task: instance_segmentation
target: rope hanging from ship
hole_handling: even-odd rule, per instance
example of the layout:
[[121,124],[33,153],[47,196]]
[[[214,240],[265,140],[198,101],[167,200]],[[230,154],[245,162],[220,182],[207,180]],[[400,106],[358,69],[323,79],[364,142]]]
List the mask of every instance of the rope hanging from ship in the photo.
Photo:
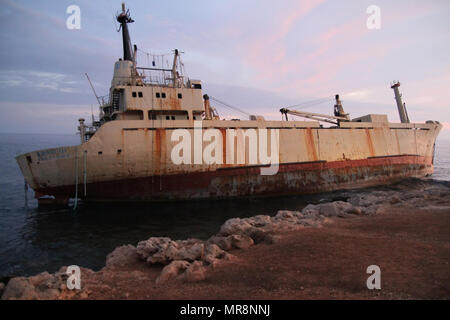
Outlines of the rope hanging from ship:
[[251,115],[247,112],[241,109],[224,102],[218,99],[211,96],[209,98],[214,101],[222,105],[231,109],[247,116],[249,116]]
[[[334,95],[330,96],[329,96],[317,99],[307,101],[286,107],[286,109],[292,109],[296,110],[308,108],[319,105],[325,103],[333,101],[334,97]],[[214,101],[220,104],[221,105],[238,112],[247,116],[250,116],[251,114],[243,110],[228,103],[222,101],[214,97],[210,96],[209,98]]]
[[307,101],[293,105],[286,107],[286,109],[295,109],[297,110],[302,109],[309,108],[313,106],[319,105],[324,103],[333,101],[334,97],[334,95],[330,96]]

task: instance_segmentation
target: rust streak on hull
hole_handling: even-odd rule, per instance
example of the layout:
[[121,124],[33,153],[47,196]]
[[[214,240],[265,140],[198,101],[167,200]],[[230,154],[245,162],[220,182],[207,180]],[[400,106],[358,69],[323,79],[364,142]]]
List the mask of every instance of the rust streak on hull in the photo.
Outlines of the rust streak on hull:
[[[272,195],[304,194],[331,191],[340,189],[372,186],[382,183],[392,183],[408,177],[420,177],[432,173],[432,158],[413,155],[378,157],[359,160],[336,161],[332,162],[316,161],[302,163],[282,164],[278,174],[273,176],[261,176],[259,166],[229,168],[221,170],[183,174],[167,175],[93,183],[88,185],[89,192],[86,201],[142,201],[183,200],[207,198],[214,199],[251,196]],[[75,185],[56,188],[36,190],[36,196],[51,194],[58,198],[67,198],[73,195]]]
[[369,148],[369,151],[371,156],[375,156],[375,153],[373,144],[372,139],[370,133],[368,129],[365,129],[366,138],[367,144]]
[[316,147],[314,142],[313,133],[311,128],[309,128],[306,130],[305,141],[306,147],[308,151],[308,154],[312,155],[313,161],[317,161],[318,160],[318,156],[316,151]]

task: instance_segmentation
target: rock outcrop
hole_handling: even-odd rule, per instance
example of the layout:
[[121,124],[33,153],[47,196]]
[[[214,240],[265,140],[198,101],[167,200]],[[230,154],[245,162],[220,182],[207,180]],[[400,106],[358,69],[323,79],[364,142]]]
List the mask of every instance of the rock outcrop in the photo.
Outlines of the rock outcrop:
[[[449,197],[449,186],[438,184],[424,184],[412,190],[400,186],[397,190],[381,191],[366,191],[342,193],[337,201],[321,201],[315,204],[309,204],[300,211],[279,210],[274,216],[264,215],[259,215],[247,218],[235,218],[227,220],[220,228],[219,232],[205,241],[197,239],[173,240],[167,237],[152,237],[144,241],[140,241],[136,247],[129,245],[122,246],[117,248],[107,256],[105,270],[113,272],[116,268],[123,268],[134,264],[143,262],[150,265],[161,265],[163,268],[156,280],[156,284],[160,285],[172,280],[179,280],[189,282],[201,281],[207,278],[208,274],[221,263],[236,259],[234,255],[229,252],[235,250],[246,250],[257,244],[263,243],[270,244],[278,241],[285,232],[299,230],[310,227],[319,227],[335,218],[349,218],[360,215],[385,214],[389,212],[389,208],[397,206],[404,206],[423,207],[431,200],[436,207],[440,204],[447,205],[448,201],[440,200]],[[76,294],[66,292],[65,284],[67,277],[64,266],[55,275],[45,272],[33,277],[17,277],[10,280],[6,286],[0,284],[0,295],[3,291],[2,299],[58,299]],[[77,294],[81,298],[87,298],[89,293],[82,290]],[[82,269],[86,272],[94,272],[88,269]]]
[[129,245],[122,245],[124,246],[117,247],[114,251],[107,255],[106,260],[106,267],[109,268],[123,267],[129,265],[138,260],[137,250],[135,246]]
[[2,295],[2,299],[7,300],[49,300],[58,299],[67,289],[66,285],[68,276],[65,272],[67,267],[62,267],[58,272],[51,274],[47,272],[43,272],[35,276],[29,277],[17,277],[10,279]]

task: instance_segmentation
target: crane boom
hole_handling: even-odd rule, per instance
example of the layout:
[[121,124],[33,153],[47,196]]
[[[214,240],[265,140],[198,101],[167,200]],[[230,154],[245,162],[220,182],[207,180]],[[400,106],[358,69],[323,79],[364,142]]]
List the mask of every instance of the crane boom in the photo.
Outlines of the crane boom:
[[336,95],[335,115],[333,116],[324,114],[294,110],[292,110],[285,108],[280,109],[280,111],[286,118],[288,121],[287,114],[301,117],[330,123],[339,125],[339,121],[350,121],[348,114],[344,113],[341,102],[339,99],[339,95]]
[[307,118],[319,121],[322,121],[334,124],[338,124],[337,120],[348,121],[348,118],[344,117],[334,116],[316,113],[299,111],[294,110],[290,110],[286,108],[281,108],[280,112],[285,115],[290,114],[296,116]]

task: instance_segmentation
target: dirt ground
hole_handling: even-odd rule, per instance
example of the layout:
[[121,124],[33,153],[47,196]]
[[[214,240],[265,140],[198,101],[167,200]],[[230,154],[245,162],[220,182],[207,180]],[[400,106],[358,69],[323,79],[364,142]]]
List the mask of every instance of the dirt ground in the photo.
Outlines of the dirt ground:
[[[383,213],[367,216],[355,216],[351,218],[333,218],[332,222],[319,228],[305,228],[299,231],[286,233],[277,243],[256,245],[246,250],[237,250],[230,252],[238,257],[236,261],[224,262],[207,275],[207,280],[195,283],[187,283],[176,280],[162,285],[156,285],[154,281],[163,267],[151,267],[139,262],[124,269],[113,272],[105,270],[83,276],[82,284],[85,294],[73,298],[102,299],[450,299],[450,207],[432,207],[427,209],[389,208]],[[366,270],[369,265],[378,265],[381,269],[381,290],[369,290],[366,286],[367,275]]]

